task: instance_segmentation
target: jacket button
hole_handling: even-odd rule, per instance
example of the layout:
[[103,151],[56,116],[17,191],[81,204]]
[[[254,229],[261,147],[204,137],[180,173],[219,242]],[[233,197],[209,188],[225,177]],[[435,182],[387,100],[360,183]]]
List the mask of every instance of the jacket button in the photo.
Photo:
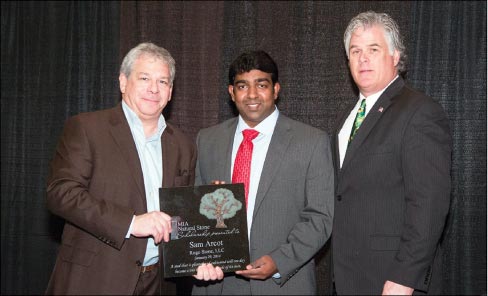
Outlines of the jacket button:
[[337,198],[338,201],[341,201],[342,200],[342,196],[340,195],[338,195]]

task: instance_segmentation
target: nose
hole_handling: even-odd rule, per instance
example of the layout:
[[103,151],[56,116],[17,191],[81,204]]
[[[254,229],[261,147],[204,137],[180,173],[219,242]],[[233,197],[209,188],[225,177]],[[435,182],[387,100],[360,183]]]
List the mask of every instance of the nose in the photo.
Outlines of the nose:
[[151,81],[149,85],[149,91],[154,94],[159,92],[158,83],[157,81]]
[[249,86],[249,90],[248,94],[249,98],[253,99],[258,97],[257,93],[257,88],[255,86],[251,86],[250,88]]
[[369,56],[368,58],[367,53],[363,52],[360,54],[359,61],[362,63],[366,62],[369,60]]

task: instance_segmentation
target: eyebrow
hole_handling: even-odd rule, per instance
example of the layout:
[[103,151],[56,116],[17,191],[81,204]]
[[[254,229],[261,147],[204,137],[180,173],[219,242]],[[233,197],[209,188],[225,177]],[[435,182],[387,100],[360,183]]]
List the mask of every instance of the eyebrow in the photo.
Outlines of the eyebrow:
[[[380,44],[376,43],[374,43],[366,45],[366,47],[375,47],[373,46],[381,47]],[[348,49],[359,48],[359,46],[357,45],[350,45],[350,48]]]
[[376,43],[372,43],[374,44],[369,44],[368,47],[375,47],[373,46],[381,47],[380,44]]
[[[138,72],[135,74],[140,75],[144,75],[151,76],[149,73],[145,72]],[[169,80],[170,79],[169,75],[167,78],[167,76],[163,76],[157,79],[167,79]]]
[[[253,80],[258,83],[261,82],[267,82],[271,83],[270,79],[266,78],[260,78]],[[248,80],[239,80],[235,81],[235,84],[244,83],[248,83]]]

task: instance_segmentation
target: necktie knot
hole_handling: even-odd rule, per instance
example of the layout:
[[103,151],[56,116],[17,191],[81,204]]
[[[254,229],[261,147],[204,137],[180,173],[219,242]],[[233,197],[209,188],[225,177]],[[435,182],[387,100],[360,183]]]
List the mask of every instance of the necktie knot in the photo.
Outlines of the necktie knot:
[[242,131],[244,139],[244,140],[251,141],[256,138],[259,134],[259,132],[253,129],[246,129]]

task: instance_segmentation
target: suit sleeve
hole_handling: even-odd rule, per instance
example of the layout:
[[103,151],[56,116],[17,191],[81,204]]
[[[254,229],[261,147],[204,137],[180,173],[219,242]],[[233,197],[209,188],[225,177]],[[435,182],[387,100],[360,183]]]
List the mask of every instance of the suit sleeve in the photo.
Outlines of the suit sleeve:
[[309,159],[308,170],[305,177],[305,204],[300,214],[301,220],[291,230],[286,243],[281,246],[270,254],[278,268],[281,278],[279,279],[274,279],[278,284],[282,285],[296,273],[304,264],[308,262],[325,243],[330,236],[332,227],[333,215],[333,206],[334,174],[331,156],[331,149],[329,139],[325,133],[321,133],[319,137],[315,137],[315,142],[309,143],[314,147],[311,158]]
[[188,184],[186,184],[184,185],[192,186],[195,184],[196,180],[196,162],[198,158],[198,152],[196,144],[193,142],[191,142],[190,145],[191,145],[191,149],[190,154],[191,152],[190,167],[190,176]]
[[68,119],[57,147],[55,155],[51,163],[47,186],[47,206],[50,211],[93,235],[104,242],[118,249],[121,248],[134,213],[127,208],[116,205],[99,196],[93,196],[88,190],[94,169],[93,160],[93,151],[85,131],[78,117]]
[[200,137],[201,133],[200,131],[197,135],[196,144],[197,142],[197,157],[195,173],[195,183],[194,181],[195,186],[203,185],[202,176],[200,172],[200,166],[201,168],[199,156],[200,148]]
[[413,115],[405,131],[402,146],[402,161],[406,207],[404,212],[405,218],[399,249],[393,264],[390,268],[391,281],[420,290],[427,291],[430,271],[444,226],[450,203],[450,191],[451,139],[448,120],[442,108],[436,103],[429,100],[419,107]]

